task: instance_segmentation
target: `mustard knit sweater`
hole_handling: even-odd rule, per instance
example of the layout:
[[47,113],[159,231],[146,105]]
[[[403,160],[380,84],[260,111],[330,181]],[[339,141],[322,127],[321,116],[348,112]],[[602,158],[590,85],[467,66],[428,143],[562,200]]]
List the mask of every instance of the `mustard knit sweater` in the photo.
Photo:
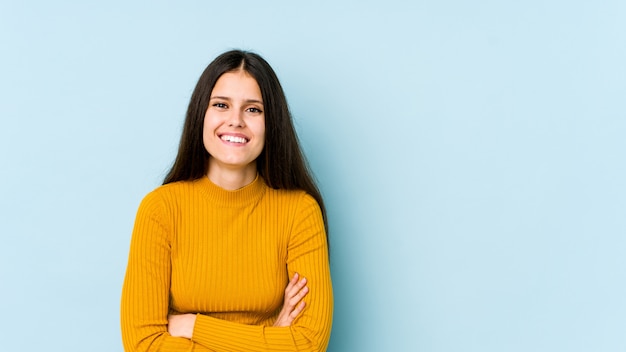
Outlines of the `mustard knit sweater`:
[[[121,303],[121,324],[123,344],[127,351],[325,351],[329,340],[332,321],[333,300],[326,238],[320,209],[316,201],[303,191],[274,190],[268,187],[261,177],[245,187],[235,191],[223,190],[205,177],[199,180],[172,183],[158,188],[146,196],[139,207],[133,232]],[[272,327],[283,304],[284,289],[295,272],[308,279],[309,294],[305,297],[306,307],[290,327]],[[167,329],[167,316],[171,313],[198,313],[191,340],[169,336]]]

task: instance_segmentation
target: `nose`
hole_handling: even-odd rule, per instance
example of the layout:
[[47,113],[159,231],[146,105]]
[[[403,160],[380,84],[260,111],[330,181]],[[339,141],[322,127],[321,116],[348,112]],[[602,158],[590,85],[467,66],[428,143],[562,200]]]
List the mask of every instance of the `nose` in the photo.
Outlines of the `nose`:
[[229,115],[228,124],[229,127],[244,127],[245,123],[243,117],[243,112],[238,110],[233,110],[231,114]]

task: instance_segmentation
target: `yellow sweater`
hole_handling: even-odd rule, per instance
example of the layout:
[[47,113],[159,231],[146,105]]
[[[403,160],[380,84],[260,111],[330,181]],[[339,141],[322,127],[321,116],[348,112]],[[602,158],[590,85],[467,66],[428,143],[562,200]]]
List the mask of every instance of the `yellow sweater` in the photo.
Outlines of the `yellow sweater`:
[[[131,242],[128,265],[121,299],[121,324],[123,344],[126,351],[325,351],[331,330],[333,302],[326,237],[320,209],[316,201],[303,191],[274,190],[268,187],[261,177],[242,189],[230,191],[220,188],[205,177],[195,181],[178,182],[162,186],[147,195],[139,207]],[[290,327],[273,327],[283,302],[284,289],[295,271],[307,278],[309,290],[304,310]],[[198,313],[192,339],[171,337],[167,332],[167,313]]]

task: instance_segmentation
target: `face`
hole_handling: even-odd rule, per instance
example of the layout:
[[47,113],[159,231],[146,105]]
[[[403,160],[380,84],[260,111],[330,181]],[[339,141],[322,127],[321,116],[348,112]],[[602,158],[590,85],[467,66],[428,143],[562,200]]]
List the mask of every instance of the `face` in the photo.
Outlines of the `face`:
[[209,154],[209,168],[211,174],[223,170],[239,170],[250,173],[256,173],[256,160],[264,147],[265,129],[265,121],[264,108],[260,89],[255,79],[243,70],[232,72],[227,72],[218,79],[211,93],[208,109],[205,114],[203,130],[203,139],[204,145]]

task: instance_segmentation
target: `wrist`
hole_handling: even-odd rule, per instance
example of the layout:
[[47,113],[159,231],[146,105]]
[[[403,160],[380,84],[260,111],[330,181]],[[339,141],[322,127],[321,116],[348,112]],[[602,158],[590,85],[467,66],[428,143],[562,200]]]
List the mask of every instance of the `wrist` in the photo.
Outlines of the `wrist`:
[[190,314],[190,318],[189,319],[190,323],[188,331],[188,336],[187,338],[191,340],[192,339],[196,321],[197,319],[197,314]]

